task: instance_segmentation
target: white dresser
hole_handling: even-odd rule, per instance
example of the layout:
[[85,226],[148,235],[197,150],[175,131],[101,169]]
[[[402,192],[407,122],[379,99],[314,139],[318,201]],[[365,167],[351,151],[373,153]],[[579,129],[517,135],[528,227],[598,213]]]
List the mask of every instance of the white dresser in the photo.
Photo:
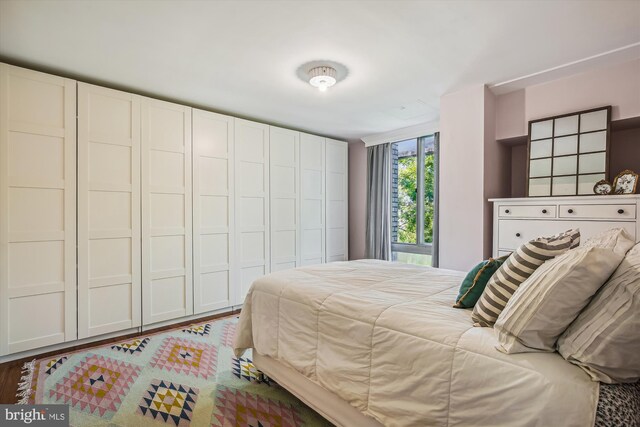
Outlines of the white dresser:
[[548,197],[489,199],[493,204],[493,256],[500,256],[508,254],[524,243],[537,237],[550,235],[573,228],[580,228],[582,241],[610,228],[624,228],[636,241],[640,241],[640,223],[638,219],[640,212],[640,195],[615,195],[607,196]]

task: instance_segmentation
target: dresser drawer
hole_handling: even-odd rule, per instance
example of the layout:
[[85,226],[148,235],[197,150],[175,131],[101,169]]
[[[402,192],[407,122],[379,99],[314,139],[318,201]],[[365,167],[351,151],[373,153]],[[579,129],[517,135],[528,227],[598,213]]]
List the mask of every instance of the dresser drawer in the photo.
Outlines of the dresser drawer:
[[587,239],[612,228],[624,228],[632,238],[636,240],[636,222],[590,221],[566,221],[557,220],[553,221],[535,220],[506,220],[500,219],[498,222],[498,251],[507,251],[514,250],[522,244],[539,237],[547,237],[567,230],[573,228],[579,228],[581,233],[581,241],[583,242]]
[[604,219],[617,220],[635,220],[636,216],[636,205],[628,204],[587,205],[575,204],[562,204],[559,208],[559,217],[564,218]]
[[498,214],[500,218],[556,218],[556,205],[500,205]]

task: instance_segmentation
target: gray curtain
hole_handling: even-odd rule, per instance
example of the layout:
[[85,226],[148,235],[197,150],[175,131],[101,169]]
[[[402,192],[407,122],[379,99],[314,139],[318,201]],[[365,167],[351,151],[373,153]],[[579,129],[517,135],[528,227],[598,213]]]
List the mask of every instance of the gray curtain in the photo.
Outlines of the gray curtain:
[[432,267],[439,267],[439,163],[440,143],[439,132],[434,134],[434,188],[434,208],[433,231],[432,258]]
[[387,143],[374,146],[368,148],[367,157],[367,210],[366,233],[366,246],[365,257],[371,259],[390,260],[391,256],[391,144]]

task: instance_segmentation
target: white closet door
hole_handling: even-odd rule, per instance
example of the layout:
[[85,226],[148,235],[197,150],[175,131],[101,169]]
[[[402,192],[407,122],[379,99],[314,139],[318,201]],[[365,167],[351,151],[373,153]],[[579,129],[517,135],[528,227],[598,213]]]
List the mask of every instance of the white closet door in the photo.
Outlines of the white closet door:
[[139,326],[141,321],[140,306],[141,279],[140,264],[140,98],[136,95],[86,84],[78,83],[78,302],[78,338],[85,338]]
[[231,306],[235,296],[233,268],[235,246],[234,241],[234,163],[233,159],[234,127],[233,117],[193,109],[193,255],[194,313],[201,313]]
[[238,279],[236,299],[236,304],[242,304],[249,288],[254,280],[263,275],[268,273],[270,269],[269,216],[269,126],[240,119],[235,119],[235,174],[236,244]]
[[142,299],[143,321],[145,325],[193,314],[192,250],[191,125],[191,108],[147,98],[142,98],[142,107]]
[[76,82],[71,80],[6,65],[0,63],[0,355],[13,353],[76,339],[76,225],[76,132],[75,121],[76,99]]
[[326,224],[326,261],[328,262],[348,260],[348,148],[346,142],[326,139]]
[[308,265],[325,263],[325,138],[307,134],[301,133],[300,138],[300,159],[301,207],[301,265]]
[[270,134],[269,138],[270,154],[269,160],[270,166],[270,216],[271,272],[297,267],[300,262],[299,192],[299,132],[270,126]]

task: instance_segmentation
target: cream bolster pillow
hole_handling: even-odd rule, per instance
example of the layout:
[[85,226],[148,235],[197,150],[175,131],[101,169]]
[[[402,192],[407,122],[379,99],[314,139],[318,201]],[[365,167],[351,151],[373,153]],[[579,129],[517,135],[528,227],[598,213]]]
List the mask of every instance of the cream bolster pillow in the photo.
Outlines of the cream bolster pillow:
[[587,307],[560,337],[557,344],[559,353],[568,361],[579,366],[589,374],[593,380],[608,383],[628,383],[640,380],[640,243],[630,250],[611,278],[599,291]]
[[619,254],[624,255],[635,245],[635,241],[631,235],[623,228],[613,228],[600,233],[588,239],[581,247],[597,247],[610,249]]
[[546,262],[518,287],[498,318],[494,327],[498,334],[498,350],[507,353],[537,352],[553,352],[558,338],[575,319],[597,291],[611,275],[625,257],[609,249],[594,247],[576,248]]

